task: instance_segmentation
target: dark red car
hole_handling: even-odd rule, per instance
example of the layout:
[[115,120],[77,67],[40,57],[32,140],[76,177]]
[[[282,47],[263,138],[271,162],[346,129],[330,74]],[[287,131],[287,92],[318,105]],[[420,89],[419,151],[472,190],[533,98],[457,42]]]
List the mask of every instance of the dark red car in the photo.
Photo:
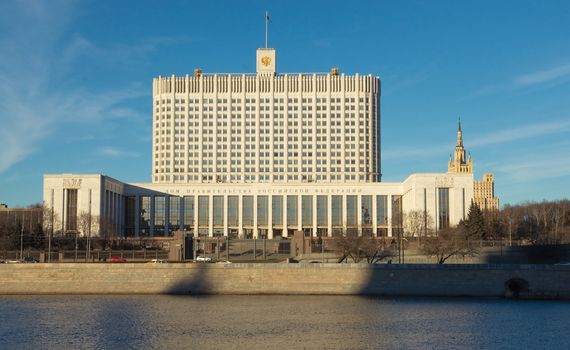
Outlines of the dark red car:
[[113,262],[117,262],[124,263],[128,261],[124,258],[120,257],[112,257],[110,261]]

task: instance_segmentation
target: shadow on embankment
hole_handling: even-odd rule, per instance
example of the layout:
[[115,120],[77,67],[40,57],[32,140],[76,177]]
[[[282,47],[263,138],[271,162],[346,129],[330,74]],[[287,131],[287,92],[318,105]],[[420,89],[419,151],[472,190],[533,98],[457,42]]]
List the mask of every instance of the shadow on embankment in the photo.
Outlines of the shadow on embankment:
[[485,256],[486,263],[493,264],[551,264],[566,263],[570,262],[570,244],[562,244],[560,245],[536,245],[505,247],[499,247],[487,252]]
[[533,295],[529,282],[526,278],[527,272],[510,265],[499,266],[458,264],[454,265],[413,265],[370,265],[369,279],[357,294],[365,296],[408,297],[504,297],[508,298],[529,297]]
[[188,271],[185,271],[184,276],[180,278],[167,289],[165,293],[175,295],[203,295],[205,296],[213,294],[215,292],[211,278],[212,278],[212,271],[214,266],[206,263],[185,263],[184,268]]

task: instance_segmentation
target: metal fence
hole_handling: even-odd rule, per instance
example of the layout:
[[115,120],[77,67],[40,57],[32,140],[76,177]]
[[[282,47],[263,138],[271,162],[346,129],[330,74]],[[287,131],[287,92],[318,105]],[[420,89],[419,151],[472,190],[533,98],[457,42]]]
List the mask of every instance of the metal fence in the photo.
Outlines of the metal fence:
[[155,259],[159,259],[164,260],[168,259],[168,251],[155,249],[146,249],[142,250],[93,250],[89,252],[84,250],[62,250],[49,253],[45,251],[33,250],[24,250],[23,252],[10,250],[0,251],[0,261],[16,261],[25,258],[32,258],[42,262],[111,262],[113,258],[120,258],[124,259],[128,262],[146,262]]
[[203,237],[193,239],[192,249],[194,258],[200,256],[219,261],[238,261],[242,262],[251,261],[283,261],[291,256],[291,243],[289,240],[277,239],[233,239],[231,240],[226,237],[208,238]]

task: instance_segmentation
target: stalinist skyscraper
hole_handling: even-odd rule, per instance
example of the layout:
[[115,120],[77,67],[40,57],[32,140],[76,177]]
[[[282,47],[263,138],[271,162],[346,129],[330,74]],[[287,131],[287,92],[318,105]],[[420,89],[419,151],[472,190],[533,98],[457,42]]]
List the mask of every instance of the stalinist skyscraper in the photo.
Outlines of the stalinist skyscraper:
[[[494,192],[494,178],[493,174],[485,173],[481,181],[474,181],[473,202],[478,205],[480,209],[487,211],[495,211],[499,209],[499,198],[495,197]],[[453,157],[451,155],[448,164],[448,173],[464,173],[473,174],[473,162],[470,153],[466,156],[466,151],[463,145],[463,138],[461,126],[461,121],[458,122],[457,141]]]
[[448,172],[453,173],[473,173],[473,164],[470,153],[466,159],[466,152],[463,143],[462,133],[461,126],[461,120],[458,124],[457,138],[457,142],[453,156],[453,159],[451,156],[448,164]]

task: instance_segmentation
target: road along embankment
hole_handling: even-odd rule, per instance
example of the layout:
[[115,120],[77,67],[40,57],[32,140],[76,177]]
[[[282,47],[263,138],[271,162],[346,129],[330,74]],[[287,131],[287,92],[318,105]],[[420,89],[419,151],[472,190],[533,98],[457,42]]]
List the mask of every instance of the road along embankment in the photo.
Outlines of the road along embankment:
[[386,265],[340,264],[206,264],[189,263],[149,264],[125,263],[117,264],[55,263],[40,264],[0,264],[0,294],[213,294],[302,294],[335,295],[420,296],[455,296],[549,298],[570,299],[570,266],[538,265]]

